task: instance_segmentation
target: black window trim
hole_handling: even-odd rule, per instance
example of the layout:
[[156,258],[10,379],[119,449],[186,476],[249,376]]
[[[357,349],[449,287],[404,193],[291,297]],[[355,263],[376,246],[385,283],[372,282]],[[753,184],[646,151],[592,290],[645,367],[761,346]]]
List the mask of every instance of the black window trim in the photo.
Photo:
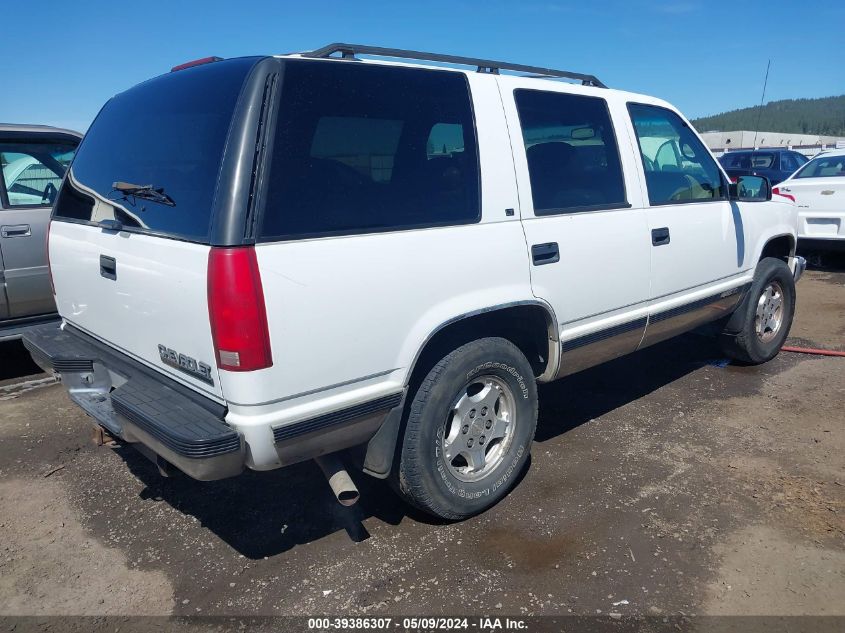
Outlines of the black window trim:
[[[648,189],[648,183],[644,179],[647,207],[653,207],[722,202],[730,202],[728,183],[725,178],[724,168],[719,161],[712,154],[703,141],[699,137],[699,142],[713,161],[718,172],[723,195],[718,198],[668,201],[652,203]],[[668,107],[635,101],[626,101],[626,108],[633,130],[640,156],[640,163],[643,169],[643,174],[645,178],[645,165],[643,161],[643,155],[639,137],[636,132],[636,128],[630,106],[633,105],[644,106],[662,110],[677,116],[688,129],[695,131],[678,112]]]
[[0,209],[15,209],[9,203],[5,182],[5,178],[2,169],[0,169]]
[[[532,208],[535,217],[540,217],[575,214],[606,210],[610,211],[632,207],[627,195],[627,186],[625,180],[625,171],[622,161],[619,138],[607,100],[603,97],[591,95],[584,95],[574,92],[532,88],[514,88],[512,95],[520,127],[520,134],[523,134],[523,125],[516,99],[517,92],[535,92],[547,94],[572,96],[598,100],[603,103],[615,142],[617,155],[619,162],[623,191],[623,201],[614,203],[561,208],[536,209],[533,202],[533,190],[531,197]],[[522,149],[529,175],[529,188],[531,187],[530,178],[530,170],[527,166],[527,151],[523,135]]]
[[619,203],[601,204],[576,206],[574,207],[554,208],[534,210],[534,216],[539,217],[573,214],[579,214],[603,211],[611,211],[632,208],[632,204],[627,202],[620,202]]
[[[322,238],[349,236],[362,236],[394,232],[401,232],[425,229],[478,224],[483,220],[483,179],[481,165],[481,152],[472,89],[466,72],[458,70],[410,67],[397,66],[369,62],[365,65],[376,65],[411,72],[442,73],[459,74],[463,80],[469,105],[476,159],[477,214],[462,221],[430,222],[412,225],[377,227],[362,227],[351,229],[265,236],[260,233],[267,205],[266,194],[261,202],[255,225],[255,233],[254,240],[256,244],[268,244]],[[274,113],[270,124],[272,137],[274,142],[278,118],[283,112],[281,100],[284,96],[284,83],[286,79],[283,74],[278,84],[274,102]],[[359,63],[340,60],[312,59],[285,59],[282,64],[299,63],[312,64]],[[265,169],[272,170],[272,155],[265,162]]]

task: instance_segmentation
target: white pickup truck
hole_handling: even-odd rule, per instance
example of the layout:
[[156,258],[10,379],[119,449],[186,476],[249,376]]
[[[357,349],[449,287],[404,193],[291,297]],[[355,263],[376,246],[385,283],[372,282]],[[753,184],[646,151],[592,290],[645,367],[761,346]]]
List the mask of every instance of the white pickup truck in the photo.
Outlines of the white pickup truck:
[[60,374],[73,400],[110,434],[135,445],[166,472],[175,467],[200,480],[230,477],[246,469],[269,470],[314,457],[323,462],[342,501],[356,495],[339,461],[392,481],[407,501],[432,514],[456,520],[483,511],[505,495],[528,459],[537,419],[537,386],[675,336],[705,323],[716,323],[726,354],[745,363],[762,363],[777,355],[791,324],[802,260],[795,257],[796,207],[784,199],[774,202],[766,179],[747,175],[732,185],[684,116],[663,100],[606,88],[595,76],[490,61],[338,43],[306,54],[191,62],[115,96],[102,109],[83,141],[60,191],[49,233],[51,272],[62,325],[28,333],[24,342],[37,361]]

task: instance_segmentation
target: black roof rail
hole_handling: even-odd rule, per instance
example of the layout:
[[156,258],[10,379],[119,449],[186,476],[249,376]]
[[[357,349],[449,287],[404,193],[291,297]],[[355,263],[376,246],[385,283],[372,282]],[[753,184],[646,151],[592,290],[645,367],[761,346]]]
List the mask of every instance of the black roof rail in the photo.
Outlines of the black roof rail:
[[333,43],[313,51],[302,53],[302,57],[317,58],[328,58],[339,52],[343,59],[355,59],[355,55],[368,55],[372,56],[429,61],[477,67],[477,71],[496,74],[503,70],[526,73],[538,78],[566,78],[580,81],[583,85],[604,88],[608,87],[593,75],[511,63],[482,59],[425,52],[345,43]]

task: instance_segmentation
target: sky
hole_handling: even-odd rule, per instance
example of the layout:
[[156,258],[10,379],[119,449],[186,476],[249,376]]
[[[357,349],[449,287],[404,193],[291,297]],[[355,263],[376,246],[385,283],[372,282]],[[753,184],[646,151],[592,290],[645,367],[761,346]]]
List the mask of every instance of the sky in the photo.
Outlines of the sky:
[[84,131],[109,97],[185,61],[211,55],[229,57],[302,51],[341,41],[494,59],[594,74],[608,86],[656,96],[670,101],[691,118],[759,104],[768,59],[772,61],[765,101],[845,94],[845,66],[837,40],[845,23],[845,2],[778,0],[658,0],[651,2],[606,0],[446,1],[280,0],[202,1],[185,0],[122,2],[43,0],[13,3],[6,7],[0,44],[5,58],[0,103],[0,121],[56,125]]

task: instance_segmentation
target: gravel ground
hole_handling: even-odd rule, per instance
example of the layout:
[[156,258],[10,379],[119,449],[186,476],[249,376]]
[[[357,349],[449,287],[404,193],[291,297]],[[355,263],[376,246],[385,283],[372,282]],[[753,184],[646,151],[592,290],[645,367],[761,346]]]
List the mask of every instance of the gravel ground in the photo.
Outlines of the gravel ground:
[[[69,401],[61,387],[30,370],[17,346],[4,346],[0,390],[0,615],[109,615],[476,614],[521,616],[530,614],[845,615],[845,359],[784,353],[763,367],[726,366],[708,338],[689,335],[541,388],[540,422],[530,464],[517,488],[495,508],[471,520],[452,524],[433,521],[403,505],[383,482],[357,475],[363,498],[353,509],[339,507],[314,464],[205,484],[182,477],[165,479],[131,447],[93,447],[87,417]],[[799,283],[798,311],[790,342],[845,350],[845,272],[814,270]],[[18,379],[9,376],[10,362],[22,363]]]

